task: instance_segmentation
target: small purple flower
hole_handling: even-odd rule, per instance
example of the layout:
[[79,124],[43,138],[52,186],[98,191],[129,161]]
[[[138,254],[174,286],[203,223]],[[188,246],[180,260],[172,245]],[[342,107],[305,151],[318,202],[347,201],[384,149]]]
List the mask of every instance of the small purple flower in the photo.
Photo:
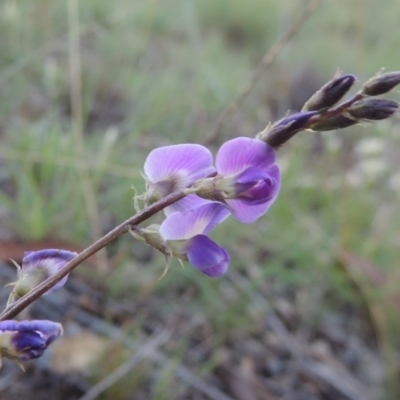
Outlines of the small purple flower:
[[254,139],[243,137],[239,137],[223,144],[218,153],[216,159],[216,166],[218,175],[215,181],[217,190],[221,191],[226,204],[236,219],[244,223],[251,223],[255,221],[265,213],[273,203],[277,197],[280,189],[280,172],[278,167],[275,162],[276,155],[274,149],[264,142],[258,139]]
[[[9,304],[23,296],[51,276],[55,274],[77,255],[77,253],[64,250],[50,249],[44,249],[46,250],[32,251],[25,252],[20,268],[17,264],[18,272],[18,279],[14,286],[13,290],[10,297]],[[64,285],[68,278],[68,274],[49,290],[44,294],[48,294]]]
[[168,216],[159,228],[159,233],[166,242],[175,257],[182,260],[188,260],[194,267],[210,277],[218,277],[224,274],[227,270],[230,261],[230,257],[227,251],[211,240],[207,235],[216,225],[224,221],[230,214],[225,206],[216,202],[207,202],[207,203],[193,209],[185,213],[176,212]]
[[22,362],[40,357],[51,343],[63,333],[62,325],[51,321],[44,320],[22,321],[7,320],[0,322],[0,366],[1,364],[1,356]]
[[[148,155],[144,165],[144,172],[146,177],[147,183],[146,202],[151,203],[156,202],[174,191],[187,187],[197,180],[206,177],[215,172],[213,165],[213,158],[211,152],[206,148],[200,145],[194,144],[181,144],[162,147],[154,150]],[[189,195],[165,209],[166,215],[170,214],[177,211],[181,212],[189,210],[197,206],[208,202],[194,195]]]

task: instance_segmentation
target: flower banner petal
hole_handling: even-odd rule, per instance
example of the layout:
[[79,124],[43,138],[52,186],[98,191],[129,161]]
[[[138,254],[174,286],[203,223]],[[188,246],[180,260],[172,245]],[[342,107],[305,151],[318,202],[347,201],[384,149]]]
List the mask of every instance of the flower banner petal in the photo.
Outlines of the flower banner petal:
[[157,148],[150,152],[144,164],[144,172],[149,181],[154,183],[172,178],[178,179],[177,188],[182,188],[188,186],[196,180],[207,176],[216,171],[213,165],[213,157],[210,151],[203,146],[196,144],[181,144]]
[[219,150],[216,159],[216,167],[219,174],[226,175],[233,175],[241,172],[248,167],[255,167],[264,170],[275,163],[276,155],[274,149],[264,142],[258,139],[254,139],[245,137],[238,137],[224,143]]

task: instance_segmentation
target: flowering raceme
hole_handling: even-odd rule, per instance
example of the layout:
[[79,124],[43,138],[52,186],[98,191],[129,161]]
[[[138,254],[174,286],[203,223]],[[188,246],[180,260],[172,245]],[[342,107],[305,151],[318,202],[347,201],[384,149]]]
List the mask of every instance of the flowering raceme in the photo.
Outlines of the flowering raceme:
[[216,225],[224,221],[230,214],[226,207],[219,203],[215,202],[209,202],[184,213],[176,212],[168,216],[161,225],[159,229],[159,233],[166,243],[173,256],[182,260],[188,260],[194,267],[210,277],[217,277],[223,275],[227,270],[230,260],[228,252],[210,239],[207,235]]
[[62,335],[63,331],[61,324],[45,320],[21,321],[7,320],[0,322],[0,367],[2,356],[21,362],[40,357],[51,343],[60,336]]

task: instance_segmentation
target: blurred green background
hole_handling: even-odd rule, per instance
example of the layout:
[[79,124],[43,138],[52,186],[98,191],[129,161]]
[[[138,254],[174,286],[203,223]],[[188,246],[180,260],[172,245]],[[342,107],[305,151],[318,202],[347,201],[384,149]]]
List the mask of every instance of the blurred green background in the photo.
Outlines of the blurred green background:
[[[27,244],[57,240],[83,247],[134,213],[132,184],[140,194],[145,186],[140,174],[146,155],[157,146],[187,142],[201,143],[215,124],[224,108],[235,98],[262,57],[307,5],[307,1],[229,0],[84,0],[76,11],[73,0],[2,0],[0,7],[0,240]],[[380,381],[384,392],[396,399],[399,362],[400,260],[400,153],[399,120],[393,119],[375,124],[320,134],[301,132],[278,152],[283,175],[281,196],[267,215],[249,227],[230,220],[217,228],[212,236],[230,251],[233,260],[226,278],[211,280],[189,267],[174,262],[166,277],[158,281],[164,267],[163,256],[125,236],[107,248],[107,259],[99,258],[98,264],[80,267],[82,277],[117,301],[131,302],[137,330],[149,318],[161,324],[176,313],[192,322],[200,318],[206,331],[198,346],[207,346],[207,356],[200,361],[186,360],[198,376],[208,377],[218,363],[220,350],[250,337],[262,344],[268,306],[278,310],[283,300],[297,315],[300,327],[314,333],[325,316],[340,312],[347,327],[381,355],[385,378]],[[268,123],[300,109],[306,99],[339,69],[356,75],[361,83],[385,67],[387,71],[399,70],[399,28],[400,3],[396,0],[377,1],[373,0],[324,1],[279,55],[235,115],[226,124],[211,149],[215,153],[222,141],[239,135],[252,137]],[[188,355],[186,348],[194,341],[191,330],[170,341],[171,362],[154,378],[150,368],[123,385],[107,392],[103,398],[124,398],[151,382],[148,399],[203,398],[177,395],[185,384],[179,381],[172,394],[169,388],[176,378],[171,369]],[[109,372],[104,364],[102,371],[92,371],[93,383]],[[392,92],[387,97],[400,100],[399,92]],[[80,52],[73,45],[78,39]]]

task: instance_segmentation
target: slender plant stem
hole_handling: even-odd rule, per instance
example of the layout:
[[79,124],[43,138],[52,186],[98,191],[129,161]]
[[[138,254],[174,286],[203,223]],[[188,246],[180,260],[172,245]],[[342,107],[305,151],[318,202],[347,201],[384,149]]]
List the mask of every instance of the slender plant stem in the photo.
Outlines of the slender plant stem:
[[63,267],[60,271],[43,282],[5,310],[0,316],[0,321],[14,318],[18,314],[29,305],[45,293],[64,277],[67,275],[89,257],[95,254],[117,238],[127,233],[132,225],[137,225],[141,223],[157,213],[166,207],[186,196],[185,190],[178,190],[155,203],[147,207],[120,224],[101,238],[85,249]]
[[[80,160],[78,171],[79,173],[79,179],[92,231],[92,239],[95,240],[102,236],[102,231],[98,206],[94,187],[91,179],[86,155],[85,154],[83,118],[82,81],[80,45],[79,0],[68,0],[67,5],[68,12],[69,38],[69,65],[71,85],[70,86],[70,98],[75,146]],[[99,266],[99,270],[103,273],[107,272],[108,261],[105,251],[101,250],[96,255]]]

